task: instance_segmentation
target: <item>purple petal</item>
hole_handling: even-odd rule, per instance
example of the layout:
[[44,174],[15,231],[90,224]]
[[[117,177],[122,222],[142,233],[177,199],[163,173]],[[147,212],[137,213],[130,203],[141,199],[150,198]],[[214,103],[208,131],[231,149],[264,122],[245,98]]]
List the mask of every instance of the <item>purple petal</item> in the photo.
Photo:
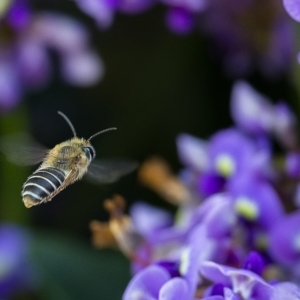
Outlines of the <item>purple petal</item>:
[[185,278],[189,287],[190,298],[196,293],[196,289],[199,284],[199,273],[198,275],[199,266],[202,262],[213,258],[215,251],[215,243],[210,240],[207,236],[206,227],[202,224],[200,224],[192,230],[188,238],[188,244],[181,254],[180,273],[183,278]]
[[189,296],[190,295],[188,286],[185,280],[177,277],[178,278],[173,278],[166,283],[164,284],[159,293],[159,300],[177,300],[190,299]]
[[234,175],[246,172],[252,166],[254,157],[256,152],[255,145],[252,141],[237,130],[233,128],[229,128],[218,132],[211,138],[209,146],[209,152],[211,164],[211,168],[219,174],[225,177],[230,177]]
[[180,277],[179,269],[179,265],[178,261],[169,261],[164,260],[160,261],[154,262],[156,263],[154,264],[164,268],[166,270],[167,270],[172,278],[175,277]]
[[228,187],[229,192],[234,196],[235,209],[237,213],[248,221],[255,222],[261,225],[263,229],[267,229],[272,227],[276,222],[280,220],[283,215],[284,211],[283,207],[279,198],[275,190],[269,183],[258,180],[253,179],[246,176],[241,177],[232,179]]
[[77,4],[84,12],[90,16],[95,19],[99,27],[103,28],[107,28],[111,26],[113,22],[116,8],[116,3],[111,3],[114,1],[100,0],[74,0],[78,3]]
[[257,92],[247,83],[242,81],[239,81],[234,84],[232,91],[231,100],[231,113],[233,118],[237,125],[246,131],[250,133],[257,134],[265,133],[270,131],[273,125],[273,110],[272,106],[267,98]]
[[201,300],[224,300],[224,297],[219,295],[215,295],[217,296],[212,296],[201,298]]
[[132,219],[133,223],[137,230],[145,236],[150,232],[153,232],[160,229],[171,225],[173,221],[171,214],[163,210],[143,202],[136,202],[131,206],[130,211],[130,215]]
[[203,204],[203,208],[202,212],[204,213],[203,217],[202,222],[207,228],[207,233],[209,238],[219,239],[227,237],[231,232],[237,220],[233,207],[234,204],[232,200],[228,195],[224,194],[216,194],[206,199]]
[[0,263],[1,267],[0,282],[0,298],[7,298],[16,291],[20,290],[30,284],[31,279],[29,264],[28,262],[29,238],[26,232],[20,228],[12,225],[7,224],[0,226]]
[[229,268],[218,264],[211,261],[204,261],[200,266],[200,271],[201,275],[215,283],[220,284],[224,286],[231,286],[231,280],[226,273],[227,269],[229,269]]
[[259,295],[260,299],[267,299],[267,297],[271,295],[273,291],[271,286],[268,284],[260,277],[254,273],[246,270],[240,269],[236,269],[229,267],[220,265],[209,261],[207,261],[202,263],[200,270],[203,276],[213,281],[214,282],[223,284],[228,286],[232,285],[233,292],[241,295],[243,299],[249,299],[252,294]]
[[283,0],[283,3],[286,10],[292,18],[299,22],[300,22],[300,1],[298,0]]
[[21,78],[23,82],[26,86],[28,85],[31,87],[40,87],[44,85],[49,79],[51,72],[51,66],[48,55],[47,50],[35,41],[28,39],[24,41],[21,41],[19,44],[17,56],[17,62]]
[[178,154],[180,161],[185,165],[199,172],[207,169],[208,165],[208,152],[207,154],[208,147],[208,143],[200,139],[194,137],[188,134],[179,134],[176,141]]
[[9,111],[19,104],[21,100],[23,91],[22,88],[15,66],[11,63],[7,61],[2,61],[0,58],[0,92],[1,90],[0,97],[0,108],[1,112],[5,112]]
[[197,184],[197,189],[200,195],[204,197],[207,197],[220,192],[222,191],[225,185],[225,178],[218,175],[214,173],[208,172],[210,173],[204,173],[200,175]]
[[153,265],[144,269],[133,277],[129,283],[123,295],[123,300],[141,299],[150,300],[154,300],[158,299],[159,293],[162,286],[170,279],[170,275],[168,273],[164,268],[154,265]]
[[251,251],[245,259],[243,265],[243,269],[245,269],[253,272],[259,275],[261,275],[265,265],[264,264],[263,258],[257,252],[253,251]]
[[275,285],[274,286],[274,291],[272,297],[269,299],[272,300],[293,299],[298,300],[300,299],[300,290],[298,285],[288,282],[283,282]]
[[13,1],[13,3],[8,11],[7,15],[6,17],[8,22],[15,30],[19,30],[24,29],[28,26],[31,20],[32,16],[28,4],[26,0],[22,0],[22,2],[18,0],[19,1]]
[[225,287],[224,290],[224,300],[241,300],[241,298],[235,293],[230,289]]
[[80,52],[75,52],[67,54],[62,57],[62,74],[65,80],[69,83],[74,85],[83,86],[88,86],[94,84],[102,78],[104,74],[104,66],[102,61],[99,56],[95,53],[90,51],[84,51]]
[[61,14],[55,13],[41,13],[36,16],[32,26],[31,33],[39,42],[43,43],[46,47],[50,47],[62,53],[68,54],[73,52],[77,52],[81,49],[86,49],[88,42],[88,33],[85,27],[79,22],[71,18]]

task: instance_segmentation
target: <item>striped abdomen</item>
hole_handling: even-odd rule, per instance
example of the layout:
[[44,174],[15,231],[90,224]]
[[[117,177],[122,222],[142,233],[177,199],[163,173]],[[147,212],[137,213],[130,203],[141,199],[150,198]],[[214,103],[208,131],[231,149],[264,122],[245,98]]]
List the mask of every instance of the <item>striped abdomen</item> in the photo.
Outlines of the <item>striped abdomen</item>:
[[52,168],[48,167],[49,168],[45,168],[39,169],[31,175],[23,185],[22,195],[24,204],[28,208],[34,205],[36,205],[49,200],[53,197],[56,191],[57,191],[64,181],[66,176],[64,172],[56,168]]

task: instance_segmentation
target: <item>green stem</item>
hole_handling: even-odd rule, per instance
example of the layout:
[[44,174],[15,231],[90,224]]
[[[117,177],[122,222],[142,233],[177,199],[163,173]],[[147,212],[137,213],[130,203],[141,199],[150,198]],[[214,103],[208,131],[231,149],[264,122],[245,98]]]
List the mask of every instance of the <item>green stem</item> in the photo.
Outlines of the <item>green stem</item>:
[[[28,174],[28,170],[26,168],[15,165],[7,161],[3,155],[1,155],[0,164],[1,179],[0,184],[0,219],[3,221],[14,222],[24,224],[28,224],[29,219],[27,210],[22,203],[20,194],[22,186]],[[11,134],[21,132],[28,132],[28,124],[27,113],[23,106],[21,106],[11,113],[0,117],[0,128],[2,137]]]

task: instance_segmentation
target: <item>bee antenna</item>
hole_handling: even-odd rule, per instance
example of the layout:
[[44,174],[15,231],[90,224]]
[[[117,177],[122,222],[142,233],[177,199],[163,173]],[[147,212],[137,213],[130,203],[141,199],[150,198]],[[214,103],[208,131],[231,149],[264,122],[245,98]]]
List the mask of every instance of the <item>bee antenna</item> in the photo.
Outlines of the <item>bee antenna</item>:
[[62,116],[68,124],[70,127],[75,138],[77,136],[76,133],[75,129],[73,125],[69,119],[65,114],[60,111],[58,111],[58,114]]
[[118,129],[115,127],[110,127],[112,128],[108,128],[94,134],[86,141],[90,141],[92,138],[96,137],[96,136],[108,131],[114,130]]

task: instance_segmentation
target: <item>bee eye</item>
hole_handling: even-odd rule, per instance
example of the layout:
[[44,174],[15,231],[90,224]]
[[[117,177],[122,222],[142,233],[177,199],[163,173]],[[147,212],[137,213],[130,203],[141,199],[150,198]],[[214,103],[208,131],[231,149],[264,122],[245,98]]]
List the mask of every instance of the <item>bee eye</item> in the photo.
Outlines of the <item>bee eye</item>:
[[95,155],[95,151],[94,148],[89,146],[90,147],[84,147],[82,148],[85,153],[85,154],[90,161],[93,159],[94,159]]

